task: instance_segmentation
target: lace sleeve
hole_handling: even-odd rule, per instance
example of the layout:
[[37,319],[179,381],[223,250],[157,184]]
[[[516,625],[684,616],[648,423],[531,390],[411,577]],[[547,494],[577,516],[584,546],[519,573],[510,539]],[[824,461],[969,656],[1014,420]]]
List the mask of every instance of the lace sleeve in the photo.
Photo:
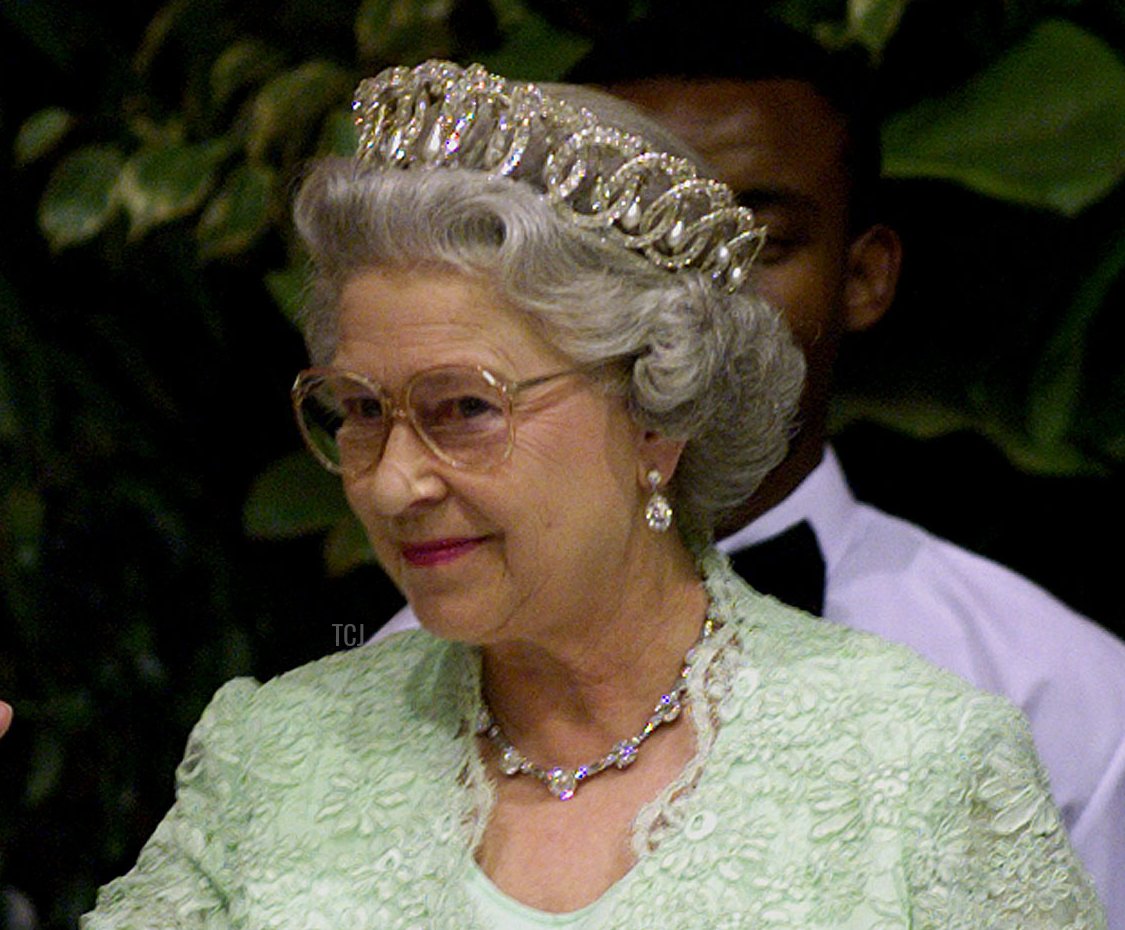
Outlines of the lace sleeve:
[[964,716],[957,745],[949,747],[946,765],[937,765],[922,778],[923,812],[912,826],[919,841],[908,864],[908,880],[913,887],[915,928],[1008,928],[1020,930],[1104,930],[1105,920],[1090,880],[1073,851],[1053,801],[1024,719],[1015,711],[994,698],[983,696],[973,700]]
[[242,768],[239,754],[238,725],[246,703],[259,685],[250,679],[235,679],[219,690],[191,733],[184,757],[176,772],[176,802],[142,850],[134,869],[99,890],[96,910],[82,917],[81,930],[218,930],[229,926],[227,907],[229,892],[228,866],[224,860],[231,843],[232,830],[241,819],[233,807]]

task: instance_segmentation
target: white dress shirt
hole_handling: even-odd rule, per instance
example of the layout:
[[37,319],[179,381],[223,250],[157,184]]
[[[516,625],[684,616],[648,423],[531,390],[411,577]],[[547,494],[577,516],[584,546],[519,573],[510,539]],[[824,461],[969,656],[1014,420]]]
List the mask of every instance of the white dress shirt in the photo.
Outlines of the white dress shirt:
[[[831,448],[821,463],[783,502],[719,544],[728,553],[774,536],[805,519],[812,527],[824,557],[826,578],[824,617],[908,646],[933,663],[957,673],[978,688],[1005,696],[1025,713],[1076,851],[1092,875],[1107,912],[1109,930],[1125,930],[1125,643],[1014,572],[941,539],[908,522],[856,501]],[[379,632],[378,637],[418,625],[406,607]]]

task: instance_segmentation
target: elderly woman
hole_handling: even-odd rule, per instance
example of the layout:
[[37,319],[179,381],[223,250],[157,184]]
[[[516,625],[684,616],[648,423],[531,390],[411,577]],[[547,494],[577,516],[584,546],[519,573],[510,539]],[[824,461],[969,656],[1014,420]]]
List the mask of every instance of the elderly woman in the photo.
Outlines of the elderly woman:
[[608,98],[509,82],[482,69],[436,62],[388,71],[361,86],[356,111],[362,139],[356,160],[321,163],[306,179],[296,205],[297,224],[314,260],[306,334],[315,363],[293,387],[299,425],[314,454],[341,479],[378,557],[425,627],[317,662],[262,685],[242,679],[223,687],[194,731],[178,776],[178,799],[129,874],[105,887],[85,928],[341,928],[1100,927],[1100,909],[1064,835],[1022,721],[1013,710],[895,647],[809,617],[752,592],[707,545],[711,527],[781,458],[802,375],[798,352],[744,282],[763,233],[723,186],[704,178],[676,141]]

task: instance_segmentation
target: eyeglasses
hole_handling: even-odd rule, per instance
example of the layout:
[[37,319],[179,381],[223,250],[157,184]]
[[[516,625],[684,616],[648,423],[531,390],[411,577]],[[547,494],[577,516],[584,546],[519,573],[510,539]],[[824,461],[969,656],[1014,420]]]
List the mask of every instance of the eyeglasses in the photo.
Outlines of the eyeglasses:
[[510,456],[515,438],[513,406],[520,393],[562,377],[587,372],[598,366],[585,365],[519,381],[507,381],[480,366],[448,366],[424,370],[411,377],[397,399],[375,382],[355,372],[330,368],[313,368],[299,372],[291,393],[296,420],[306,444],[320,463],[331,472],[353,478],[378,465],[395,419],[409,423],[422,442],[440,461],[459,469],[485,470],[498,466]]

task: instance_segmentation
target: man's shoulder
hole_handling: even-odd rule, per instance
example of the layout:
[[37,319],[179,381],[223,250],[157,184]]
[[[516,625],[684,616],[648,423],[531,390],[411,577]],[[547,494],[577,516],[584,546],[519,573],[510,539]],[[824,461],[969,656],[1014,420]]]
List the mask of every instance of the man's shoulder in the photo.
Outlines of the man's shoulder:
[[1032,667],[1046,675],[1057,665],[1061,643],[1073,661],[1116,672],[1125,680],[1125,643],[1031,581],[1008,568],[957,545],[909,521],[856,500],[836,456],[829,447],[817,468],[781,503],[729,540],[724,548],[737,548],[803,520],[813,527],[824,559],[826,574],[824,615],[829,619],[908,645],[930,660],[951,669],[981,686],[997,691],[992,666],[1012,661],[1022,669]]
[[[1125,643],[1016,572],[956,545],[902,519],[859,504],[849,528],[847,547],[830,568],[825,614],[830,620],[904,644],[931,662],[953,672],[979,688],[1007,697],[1030,717],[1041,752],[1051,766],[1065,765],[1077,733],[1084,733],[1084,757],[1103,759],[1102,770],[1119,751],[1125,738]],[[1069,799],[1060,779],[1060,804]]]
[[962,547],[900,517],[857,502],[846,543],[829,565],[829,602],[868,597],[878,592],[885,601],[899,608],[901,621],[921,623],[936,617],[954,623],[959,629],[973,624],[1020,637],[1020,649],[1052,648],[1059,637],[1066,637],[1072,649],[1089,649],[1125,666],[1125,643],[1026,577],[990,559]]

